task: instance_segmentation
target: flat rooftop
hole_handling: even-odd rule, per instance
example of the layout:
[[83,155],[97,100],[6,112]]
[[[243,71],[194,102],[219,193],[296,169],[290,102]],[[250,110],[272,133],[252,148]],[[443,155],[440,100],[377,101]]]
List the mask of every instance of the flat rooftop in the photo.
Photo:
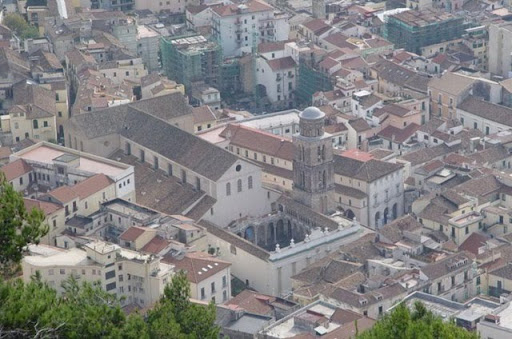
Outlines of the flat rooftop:
[[508,306],[499,312],[494,315],[499,315],[500,319],[500,326],[505,328],[512,329],[512,304],[511,302]]
[[11,157],[24,159],[29,162],[36,162],[50,165],[54,165],[54,161],[64,162],[66,163],[75,160],[79,157],[79,164],[76,168],[79,170],[95,174],[104,174],[108,176],[115,177],[123,173],[129,166],[106,159],[102,160],[102,158],[59,146],[49,145],[46,143],[40,143],[13,154]]
[[160,213],[156,211],[150,209],[121,199],[116,199],[103,204],[107,208],[116,212],[128,215],[136,219],[142,220],[160,215]]
[[257,129],[261,129],[265,130],[284,126],[294,124],[298,124],[300,120],[298,114],[301,113],[297,110],[292,110],[290,111],[278,112],[276,113],[261,115],[244,120],[240,121],[240,125]]
[[459,18],[444,11],[439,11],[430,9],[426,9],[421,11],[415,10],[404,11],[391,16],[411,26],[421,27],[442,22]]

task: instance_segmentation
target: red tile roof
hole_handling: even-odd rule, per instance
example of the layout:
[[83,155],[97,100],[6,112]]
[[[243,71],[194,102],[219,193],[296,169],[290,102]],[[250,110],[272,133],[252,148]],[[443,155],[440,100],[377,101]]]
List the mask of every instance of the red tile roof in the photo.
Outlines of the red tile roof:
[[33,199],[25,198],[24,199],[24,204],[27,211],[31,211],[33,208],[37,208],[43,211],[47,216],[62,208],[63,207],[59,205],[54,203],[43,201]]
[[273,71],[276,71],[290,69],[296,67],[296,63],[292,57],[288,56],[283,58],[268,60],[267,61],[268,64]]
[[264,11],[269,11],[273,10],[273,7],[266,3],[261,1],[252,0],[241,4],[231,4],[223,6],[215,7],[213,9],[214,12],[220,16],[227,16],[236,15],[241,13],[239,6],[244,5],[247,7],[244,13],[252,13]]
[[148,253],[157,254],[164,250],[170,243],[170,241],[169,241],[158,235],[157,235],[142,248],[141,251],[144,252]]
[[[185,254],[182,259],[178,259],[169,255],[164,256],[162,261],[168,263],[175,265],[176,271],[181,270],[185,271],[187,273],[187,277],[189,281],[196,284],[218,273],[231,266],[231,263],[226,262],[202,252],[193,252]],[[230,279],[229,275],[226,279]]]
[[32,167],[22,159],[19,159],[6,165],[0,168],[0,171],[4,173],[7,181],[11,181],[23,175],[32,171]]
[[462,251],[464,250],[474,254],[474,255],[478,255],[479,253],[479,248],[486,245],[486,242],[489,238],[479,233],[473,233],[459,246],[458,251]]
[[73,186],[62,186],[48,193],[48,195],[54,198],[62,203],[66,203],[76,198],[84,199],[95,193],[100,191],[113,184],[113,182],[110,178],[103,174],[97,174],[78,183]]
[[130,242],[134,241],[146,231],[146,229],[141,227],[133,226],[132,226],[120,235],[120,240],[126,241],[130,241]]
[[294,152],[294,148],[293,144],[290,140],[283,137],[274,135],[260,130],[244,126],[229,124],[219,136],[227,138],[230,140],[230,144],[272,156],[291,161],[293,160]]
[[231,305],[236,306],[249,312],[250,313],[261,315],[272,315],[274,309],[270,303],[276,299],[276,297],[264,295],[257,292],[252,291],[248,290],[244,290],[236,296],[227,302],[226,305]]

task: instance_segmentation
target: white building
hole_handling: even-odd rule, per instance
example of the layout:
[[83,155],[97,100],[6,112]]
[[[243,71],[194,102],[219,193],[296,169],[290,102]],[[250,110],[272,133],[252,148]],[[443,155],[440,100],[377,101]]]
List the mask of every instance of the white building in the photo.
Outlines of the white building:
[[489,44],[488,48],[489,60],[489,71],[494,74],[508,78],[512,76],[512,25],[509,21],[502,24],[493,24],[489,26]]
[[43,185],[51,189],[68,185],[74,185],[97,174],[104,174],[116,183],[116,197],[131,201],[135,201],[135,183],[133,166],[128,165],[98,156],[92,155],[68,148],[45,142],[41,142],[11,155],[9,160],[12,162],[21,159],[32,168],[32,172],[28,179],[27,184],[36,184]]
[[291,107],[293,104],[293,93],[296,87],[296,80],[297,64],[290,55],[282,58],[272,59],[267,59],[264,57],[258,57],[257,62],[256,76],[258,86],[263,86],[267,97],[272,104],[284,108]]
[[208,302],[212,301],[218,304],[223,303],[231,299],[231,263],[220,260],[203,252],[192,252],[186,254],[181,258],[173,258],[165,257],[164,261],[175,266],[175,271],[183,270],[187,273],[187,277],[190,283],[191,291],[191,298]]
[[269,41],[283,41],[288,39],[289,32],[288,15],[278,11],[273,7],[262,1],[252,0],[240,5],[234,4],[226,5],[213,8],[212,18],[213,28],[213,36],[221,45],[224,57],[241,55],[243,52],[250,53],[253,47],[256,47],[259,43]]
[[110,293],[114,293],[119,297],[126,297],[120,302],[124,305],[135,304],[142,307],[146,307],[155,303],[163,293],[165,285],[170,281],[173,271],[173,265],[161,263],[159,258],[148,255],[143,255],[137,252],[121,248],[114,244],[98,241],[86,244],[83,249],[74,248],[67,250],[42,245],[36,246],[29,246],[30,255],[26,256],[22,262],[24,282],[29,282],[32,276],[38,272],[41,276],[42,281],[47,283],[59,293],[63,292],[62,282],[72,275],[82,281],[93,282],[100,281],[102,289]]

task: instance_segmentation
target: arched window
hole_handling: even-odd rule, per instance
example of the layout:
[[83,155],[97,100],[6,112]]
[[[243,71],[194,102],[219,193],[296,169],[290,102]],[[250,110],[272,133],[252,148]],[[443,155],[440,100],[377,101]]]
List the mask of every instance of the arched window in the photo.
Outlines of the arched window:
[[237,190],[238,192],[242,192],[242,180],[240,179],[238,179],[237,184]]
[[248,189],[252,189],[253,187],[253,180],[252,176],[249,176],[248,179]]
[[231,195],[231,186],[229,182],[227,183],[226,184],[226,195],[229,196]]

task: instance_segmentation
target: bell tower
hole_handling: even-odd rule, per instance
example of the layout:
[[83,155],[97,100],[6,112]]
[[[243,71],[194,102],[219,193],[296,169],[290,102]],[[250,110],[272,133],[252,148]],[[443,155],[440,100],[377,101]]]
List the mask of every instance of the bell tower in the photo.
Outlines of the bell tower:
[[293,163],[294,181],[293,193],[294,199],[320,213],[327,213],[331,211],[333,206],[334,178],[333,152],[331,136],[324,132],[324,124],[325,114],[319,109],[315,107],[309,107],[299,114],[300,121],[299,124],[300,132],[293,136],[293,142],[295,147],[295,151]]

